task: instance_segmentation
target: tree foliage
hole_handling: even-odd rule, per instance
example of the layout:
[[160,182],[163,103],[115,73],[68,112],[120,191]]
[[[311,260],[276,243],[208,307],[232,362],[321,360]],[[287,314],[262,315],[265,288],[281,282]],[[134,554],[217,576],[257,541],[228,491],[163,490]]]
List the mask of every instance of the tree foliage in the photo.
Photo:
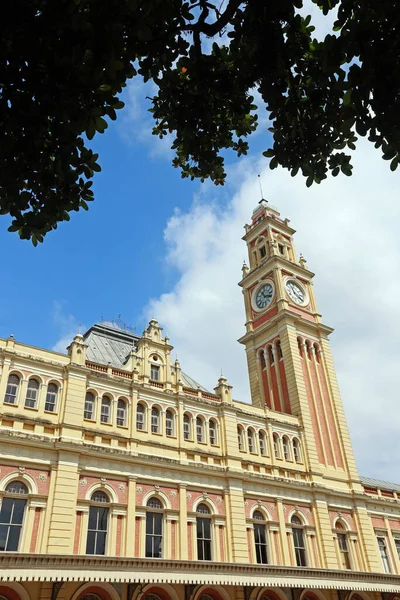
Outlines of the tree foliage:
[[256,90],[271,119],[272,146],[263,153],[270,159],[270,168],[282,165],[294,175],[300,170],[309,185],[321,182],[329,173],[351,175],[350,153],[359,136],[368,136],[395,170],[400,160],[400,10],[395,0],[313,0],[325,15],[338,8],[334,31],[322,40],[315,39],[311,18],[299,15],[303,0],[225,0],[221,3],[204,0],[39,0],[14,0],[0,7],[0,214],[11,214],[11,230],[36,244],[61,221],[68,220],[71,210],[86,209],[93,198],[92,177],[100,168],[97,155],[86,146],[96,133],[103,133],[123,105],[119,97],[129,78],[137,75],[154,82],[159,90],[152,100],[155,135],[173,134],[174,166],[180,168],[183,177],[211,179],[217,184],[223,184],[226,176],[221,151],[230,147],[239,157],[248,151],[247,137],[257,128],[257,109],[253,95]]

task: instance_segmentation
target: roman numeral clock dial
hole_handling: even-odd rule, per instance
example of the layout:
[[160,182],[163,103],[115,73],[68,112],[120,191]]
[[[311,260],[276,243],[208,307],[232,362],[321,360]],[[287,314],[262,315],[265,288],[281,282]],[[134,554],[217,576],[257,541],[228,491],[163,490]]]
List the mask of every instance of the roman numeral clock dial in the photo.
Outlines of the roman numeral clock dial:
[[272,282],[267,282],[258,287],[253,294],[253,307],[258,311],[263,310],[268,307],[272,300],[274,295],[274,287]]

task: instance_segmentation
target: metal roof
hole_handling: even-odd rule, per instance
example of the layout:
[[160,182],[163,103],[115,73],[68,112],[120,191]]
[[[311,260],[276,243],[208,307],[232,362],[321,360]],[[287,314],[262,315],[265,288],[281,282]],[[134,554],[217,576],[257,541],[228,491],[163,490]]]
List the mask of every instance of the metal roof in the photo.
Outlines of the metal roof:
[[[88,361],[106,365],[110,364],[114,367],[119,368],[125,364],[131,351],[136,349],[140,337],[124,329],[106,323],[97,323],[90,328],[84,335],[84,341],[87,346],[86,356]],[[207,389],[185,373],[181,372],[182,381],[184,386],[193,389],[209,392]]]
[[366,477],[361,476],[360,478],[362,484],[368,487],[375,488],[383,489],[384,490],[400,492],[400,484],[393,483],[372,478]]

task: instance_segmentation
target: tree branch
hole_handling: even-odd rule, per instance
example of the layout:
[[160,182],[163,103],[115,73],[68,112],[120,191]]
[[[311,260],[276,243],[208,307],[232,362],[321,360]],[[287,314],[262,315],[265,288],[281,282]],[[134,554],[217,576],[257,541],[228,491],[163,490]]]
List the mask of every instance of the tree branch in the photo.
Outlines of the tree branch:
[[189,25],[182,28],[181,29],[186,31],[190,31],[204,34],[210,37],[212,37],[221,31],[225,27],[226,27],[233,17],[241,4],[243,3],[243,0],[230,0],[230,1],[226,9],[214,23],[210,24],[204,22],[203,13],[198,22],[193,25]]

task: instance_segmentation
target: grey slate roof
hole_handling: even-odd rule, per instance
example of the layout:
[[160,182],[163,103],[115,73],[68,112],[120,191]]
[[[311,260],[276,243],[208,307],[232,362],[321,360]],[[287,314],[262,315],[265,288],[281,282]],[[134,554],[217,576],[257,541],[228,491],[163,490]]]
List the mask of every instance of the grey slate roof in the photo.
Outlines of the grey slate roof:
[[[95,363],[107,365],[110,363],[113,367],[118,368],[125,364],[131,351],[136,349],[139,336],[105,322],[106,323],[97,323],[90,328],[84,335],[84,340],[87,347],[87,360]],[[188,375],[182,372],[182,380],[185,387],[208,392],[208,390]]]
[[400,484],[397,484],[371,478],[361,476],[360,478],[362,484],[368,487],[375,488],[383,489],[384,490],[400,492]]

